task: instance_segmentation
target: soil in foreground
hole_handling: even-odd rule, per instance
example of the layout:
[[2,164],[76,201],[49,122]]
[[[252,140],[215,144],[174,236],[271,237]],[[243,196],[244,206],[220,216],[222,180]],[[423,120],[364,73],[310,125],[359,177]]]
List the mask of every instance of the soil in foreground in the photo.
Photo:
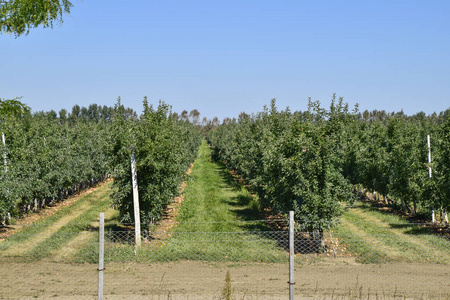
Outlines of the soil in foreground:
[[[149,264],[137,263],[111,263],[104,273],[104,291],[105,299],[220,299],[225,282],[226,271],[230,271],[232,288],[236,299],[288,299],[288,269],[286,265],[268,264],[234,265],[186,261],[178,262]],[[449,267],[444,265],[416,264],[381,264],[379,265],[363,265],[309,266],[296,268],[295,299],[450,299]],[[7,274],[0,286],[0,299],[96,299],[97,291],[97,265],[88,264],[38,263],[13,263],[1,262],[0,267],[1,274]]]

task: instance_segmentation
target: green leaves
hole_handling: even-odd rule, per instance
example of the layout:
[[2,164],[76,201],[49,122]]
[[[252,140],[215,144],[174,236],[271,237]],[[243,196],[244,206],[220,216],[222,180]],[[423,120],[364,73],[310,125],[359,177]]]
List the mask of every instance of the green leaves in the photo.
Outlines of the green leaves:
[[148,223],[153,219],[157,220],[161,217],[163,210],[174,198],[178,194],[180,185],[187,169],[194,159],[201,141],[201,134],[199,129],[187,121],[180,121],[170,117],[171,113],[168,105],[161,101],[155,110],[144,98],[144,113],[139,119],[126,117],[119,100],[113,116],[112,141],[109,154],[111,160],[110,165],[114,179],[112,198],[114,207],[118,209],[123,222],[134,223],[130,166],[131,145],[135,148],[141,215],[142,223]]
[[66,0],[11,0],[9,1],[0,1],[0,27],[2,33],[15,34],[17,37],[23,34],[27,35],[31,28],[35,28],[41,25],[44,27],[53,27],[54,22],[62,23],[62,15],[65,13],[70,13],[70,10],[73,5],[70,1]]
[[[402,204],[405,211],[412,212],[433,207],[449,210],[450,206],[450,115],[449,111],[437,116],[426,117],[422,112],[409,118],[401,112],[396,114],[383,111],[366,112],[359,114],[357,108],[350,112],[347,104],[333,95],[330,109],[321,108],[319,101],[309,101],[307,112],[277,111],[274,101],[262,112],[252,116],[242,114],[238,120],[234,119],[209,133],[208,138],[216,150],[216,156],[225,161],[228,167],[238,172],[258,195],[262,205],[286,214],[288,210],[294,210],[297,218],[308,229],[323,229],[334,225],[347,203],[354,199],[353,186],[358,185],[389,197]],[[428,179],[428,171],[426,137],[429,133],[432,137],[432,161],[433,177]]]
[[434,197],[436,206],[446,209],[447,211],[450,210],[450,111],[448,110],[446,115],[442,117],[443,121],[439,127],[433,139],[437,141],[434,145],[438,146],[431,149],[435,162],[432,166],[434,171],[432,177],[436,187]]
[[40,112],[20,118],[10,118],[0,123],[0,131],[6,134],[6,147],[1,146],[2,152],[7,154],[8,172],[5,172],[5,168],[0,168],[0,216],[8,212],[17,213],[21,210],[25,211],[30,204],[32,208],[37,203],[53,198],[62,198],[65,193],[76,188],[81,185],[89,185],[93,182],[105,176],[107,172],[106,146],[109,141],[107,132],[110,128],[103,122],[76,122],[72,124],[59,122],[57,118],[51,117],[47,114]]
[[9,100],[7,99],[1,99],[0,97],[0,120],[11,120],[12,118],[16,118],[21,117],[30,112],[30,108],[25,104],[19,101],[20,97],[12,99]]
[[[416,213],[425,212],[433,206],[437,208],[448,209],[449,205],[446,194],[450,187],[450,182],[448,178],[448,154],[449,145],[444,142],[449,131],[445,125],[447,113],[441,113],[438,117],[432,115],[427,117],[423,112],[409,117],[400,112],[387,114],[383,111],[374,111],[369,113],[366,110],[354,126],[347,128],[347,138],[341,140],[343,145],[343,150],[340,154],[344,159],[341,161],[345,176],[354,184],[359,184],[370,190],[389,197],[397,203],[407,213]],[[431,180],[428,175],[427,146],[427,135],[431,135],[431,142],[432,160],[431,167],[434,172]]]
[[339,157],[338,153],[341,130],[353,119],[341,98],[338,103],[334,104],[334,99],[330,110],[323,109],[318,102],[310,102],[309,111],[305,113],[292,113],[288,110],[278,112],[273,99],[270,109],[251,117],[240,118],[211,132],[208,138],[215,147],[218,154],[228,165],[232,169],[240,173],[258,195],[262,205],[271,208],[280,213],[287,214],[289,210],[294,210],[297,218],[306,229],[317,229],[322,230],[333,225],[343,210],[343,203],[353,200],[351,185],[340,172],[338,163]]

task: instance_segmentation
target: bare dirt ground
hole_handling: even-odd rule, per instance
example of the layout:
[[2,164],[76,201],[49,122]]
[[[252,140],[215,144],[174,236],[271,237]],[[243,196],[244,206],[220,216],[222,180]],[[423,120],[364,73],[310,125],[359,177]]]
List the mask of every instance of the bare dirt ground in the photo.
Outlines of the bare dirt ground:
[[[236,265],[187,261],[178,262],[149,264],[150,263],[108,263],[104,272],[104,291],[105,299],[221,299],[221,292],[225,284],[226,271],[230,271],[235,299],[288,299],[288,265],[266,264]],[[295,281],[295,289],[296,299],[450,299],[450,269],[447,265],[427,264],[362,265],[354,264],[346,265],[338,265],[305,266],[296,268]],[[98,287],[98,273],[96,265],[82,264],[46,263],[42,262],[22,264],[18,263],[0,262],[0,272],[3,278],[0,287],[0,299],[96,299]]]

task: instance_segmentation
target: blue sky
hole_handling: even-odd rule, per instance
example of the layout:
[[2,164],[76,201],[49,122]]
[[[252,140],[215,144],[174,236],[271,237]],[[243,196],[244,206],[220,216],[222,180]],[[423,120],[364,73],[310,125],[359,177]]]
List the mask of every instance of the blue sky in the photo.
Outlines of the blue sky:
[[19,97],[35,111],[66,108],[70,111],[73,105],[87,106],[92,103],[113,106],[120,95],[124,105],[141,112],[143,96],[148,96],[150,103],[157,103],[160,99],[171,105],[174,111],[198,109],[202,115],[211,118],[237,117],[242,110],[248,113],[260,111],[276,97],[279,109],[306,110],[308,96],[328,107],[333,92],[352,106],[358,102],[361,110],[383,109],[389,112],[403,110],[406,114],[440,112],[450,107],[450,1],[424,0],[392,1],[309,1],[271,0],[210,1],[73,0],[74,6],[70,15],[65,15],[63,24],[52,29],[33,29],[27,37],[0,35],[0,99]]

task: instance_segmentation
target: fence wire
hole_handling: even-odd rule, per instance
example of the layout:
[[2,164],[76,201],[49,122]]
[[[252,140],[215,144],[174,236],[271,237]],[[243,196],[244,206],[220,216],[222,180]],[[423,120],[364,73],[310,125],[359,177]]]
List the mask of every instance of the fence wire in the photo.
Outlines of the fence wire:
[[[105,252],[104,291],[105,299],[224,299],[227,286],[232,290],[233,299],[287,299],[289,271],[288,258],[288,233],[285,222],[279,221],[256,226],[256,222],[243,224],[256,230],[227,232],[177,231],[176,226],[167,230],[152,228],[143,231],[141,249],[136,248],[133,227],[117,224],[107,224],[105,231]],[[327,231],[307,232],[297,229],[294,240],[296,272],[295,292],[299,299],[450,299],[450,284],[448,278],[448,270],[450,262],[450,241],[444,237],[424,232],[423,225],[409,227],[407,235],[393,230],[390,234],[375,232],[371,234],[342,227]],[[0,291],[0,299],[97,299],[98,253],[98,224],[72,224],[51,230],[42,225],[31,230],[24,228],[11,235],[0,237],[0,271],[4,279]],[[227,272],[231,273],[229,285],[226,280]]]

